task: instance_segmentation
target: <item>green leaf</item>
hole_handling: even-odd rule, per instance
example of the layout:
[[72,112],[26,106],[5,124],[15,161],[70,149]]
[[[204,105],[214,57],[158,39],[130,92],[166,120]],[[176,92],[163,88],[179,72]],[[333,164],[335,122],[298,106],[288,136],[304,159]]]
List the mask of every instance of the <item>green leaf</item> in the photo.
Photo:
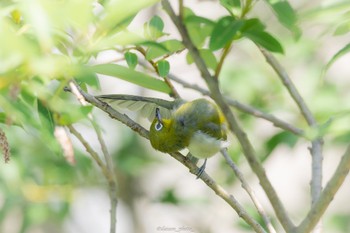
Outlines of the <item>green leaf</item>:
[[170,54],[175,53],[184,49],[184,45],[180,41],[173,39],[171,40],[164,41],[160,43],[156,43],[150,44],[146,52],[146,59],[148,60],[152,60],[159,57],[167,55],[172,55]]
[[143,9],[154,4],[160,0],[139,0],[125,1],[113,0],[108,2],[104,8],[105,10],[103,19],[98,23],[100,23],[99,28],[104,31],[111,32],[109,31],[114,30],[119,27],[124,28],[130,23],[134,16],[138,13]]
[[150,26],[151,26],[161,32],[163,31],[164,27],[164,23],[163,21],[159,16],[155,15],[155,17],[154,15],[150,21]]
[[288,1],[282,0],[267,0],[267,1],[272,8],[279,22],[289,30],[290,30],[294,33],[295,37],[295,38],[299,38],[301,34],[301,30],[300,29],[297,25],[297,17],[296,13],[289,3]]
[[197,16],[195,15],[191,9],[187,8],[185,8],[184,13],[184,22],[192,42],[193,42],[195,46],[199,48],[203,46],[207,37],[210,35],[213,27],[213,22],[210,20],[203,17]]
[[38,98],[37,105],[38,111],[42,126],[52,134],[53,134],[55,126],[53,115],[49,108],[46,106],[44,102],[39,99]]
[[75,76],[76,80],[80,82],[85,85],[86,84],[97,89],[100,89],[100,85],[99,80],[96,74],[97,73],[92,72],[88,70],[86,70],[86,67],[82,67],[79,71],[79,73]]
[[268,33],[264,31],[256,30],[250,30],[243,32],[243,35],[251,40],[257,44],[272,52],[284,53],[283,47],[282,46],[279,42],[279,41],[274,38],[273,36]]
[[168,61],[164,60],[162,60],[157,62],[158,74],[162,77],[166,77],[169,73],[170,69],[170,65]]
[[329,61],[326,65],[323,72],[324,74],[327,71],[334,62],[346,54],[350,51],[350,43],[349,43],[346,45],[335,54]]
[[233,40],[237,33],[241,28],[244,24],[244,21],[239,20],[235,20],[235,19],[229,16],[222,18],[218,21],[213,30],[212,33],[209,43],[209,48],[214,51],[224,47],[228,43]]
[[160,17],[156,15],[155,16],[154,15],[150,21],[149,25],[149,29],[151,38],[156,39],[162,36],[163,35],[164,23]]
[[164,190],[164,191],[161,196],[160,196],[158,201],[162,203],[172,204],[177,205],[181,202],[180,201],[176,194],[175,189],[171,188],[170,189]]
[[241,6],[241,1],[239,0],[220,0],[220,4],[224,6],[226,8],[240,8]]
[[101,74],[107,75],[121,79],[129,82],[143,87],[149,89],[162,92],[167,94],[171,93],[171,90],[167,84],[163,81],[151,76],[144,73],[133,70],[120,65],[114,64],[103,64],[94,66],[87,68],[91,70],[92,71]]
[[341,23],[335,30],[334,35],[338,36],[346,34],[349,32],[350,32],[350,21],[348,21]]
[[186,23],[193,23],[205,25],[211,25],[213,27],[215,24],[215,22],[207,18],[195,15],[190,15],[186,17],[184,21]]
[[134,69],[135,69],[136,65],[137,65],[138,59],[136,54],[131,52],[126,52],[124,55],[124,56],[129,67],[129,68]]
[[297,143],[298,139],[299,138],[295,135],[289,132],[283,131],[284,132],[277,133],[266,142],[267,156],[278,146],[283,145],[281,144],[286,145],[291,148]]
[[248,19],[244,21],[244,25],[243,25],[240,30],[243,34],[244,31],[253,30],[260,31],[264,31],[266,27],[265,26],[260,20],[256,18],[251,18],[253,19]]
[[[215,56],[211,50],[207,49],[203,49],[199,50],[201,56],[205,63],[207,67],[213,70],[215,70],[217,66],[217,61]],[[187,62],[188,64],[192,64],[194,61],[191,55],[188,53],[186,57]]]

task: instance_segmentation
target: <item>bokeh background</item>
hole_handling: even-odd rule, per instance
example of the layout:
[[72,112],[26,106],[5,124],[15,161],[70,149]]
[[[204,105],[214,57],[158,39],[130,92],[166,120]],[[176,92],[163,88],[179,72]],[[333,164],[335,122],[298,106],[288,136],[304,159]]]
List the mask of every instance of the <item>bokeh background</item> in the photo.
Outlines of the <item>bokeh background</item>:
[[[1,125],[9,140],[12,155],[9,164],[0,163],[0,232],[9,233],[23,232],[28,233],[60,232],[73,233],[108,232],[110,205],[106,182],[100,170],[75,138],[71,137],[75,150],[75,165],[69,165],[56,144],[45,139],[45,135],[31,128]],[[107,146],[114,159],[118,183],[117,233],[190,232],[212,233],[225,232],[252,232],[249,228],[228,205],[219,198],[202,182],[189,173],[187,169],[168,155],[154,151],[148,142],[120,123],[110,118],[101,110],[92,110],[103,131]],[[324,67],[334,54],[349,43],[350,37],[346,30],[342,33],[338,25],[350,28],[350,15],[343,13],[350,10],[350,4],[345,1],[314,1],[294,0],[289,2],[297,12],[302,35],[297,41],[292,33],[279,24],[274,14],[264,1],[258,1],[249,15],[259,17],[266,25],[268,31],[281,41],[285,50],[285,55],[276,55],[291,77],[303,97],[321,124],[335,118],[329,133],[325,136],[324,153],[324,183],[330,178],[349,140],[349,93],[350,55],[346,54],[338,60],[324,73]],[[311,160],[308,141],[283,132],[264,120],[234,110],[263,162],[266,171],[292,218],[297,223],[304,217],[310,206],[310,194]],[[225,62],[220,79],[222,91],[226,95],[277,116],[305,130],[306,125],[294,103],[272,69],[268,65],[253,43],[243,40],[236,43]],[[324,216],[324,232],[341,233],[350,232],[350,209],[348,202],[350,191],[350,181],[348,177]],[[208,160],[207,173],[237,198],[252,214],[256,215],[253,205],[222,157],[218,155]],[[100,88],[91,88],[89,92],[97,94],[131,94],[169,99],[167,95],[145,89],[116,78],[100,75]],[[231,156],[239,166],[274,223],[273,211],[255,176],[251,171],[233,135],[229,135],[231,143],[229,150]],[[187,65],[185,52],[168,57],[171,68],[170,72],[185,81],[206,88],[195,65]],[[172,37],[179,38],[174,26],[158,4],[139,12],[129,27],[133,30],[139,30],[146,21],[156,14],[165,21],[165,31]],[[196,14],[216,20],[227,13],[217,1],[206,1],[194,0],[185,2]],[[83,120],[75,126],[96,150],[100,151],[96,136],[87,121]],[[99,64],[123,58],[123,54],[113,51],[104,51],[88,62]],[[190,100],[200,97],[200,93],[174,83],[175,87],[184,99]],[[126,112],[148,129],[150,123],[135,113]],[[58,84],[53,81],[47,88],[56,88]],[[75,99],[67,92],[66,99]],[[79,14],[78,5],[72,12]],[[282,227],[277,224],[278,233],[282,231]],[[99,5],[94,1],[95,6],[98,12]]]

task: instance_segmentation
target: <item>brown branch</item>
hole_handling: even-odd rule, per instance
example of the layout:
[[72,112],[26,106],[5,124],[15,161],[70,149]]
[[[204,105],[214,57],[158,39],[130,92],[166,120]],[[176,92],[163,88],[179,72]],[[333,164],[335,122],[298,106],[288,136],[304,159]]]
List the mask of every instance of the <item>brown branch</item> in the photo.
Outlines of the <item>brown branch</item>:
[[168,0],[162,0],[163,7],[177,28],[183,40],[184,44],[187,48],[203,78],[206,82],[210,91],[212,97],[225,115],[227,121],[230,129],[236,136],[242,148],[243,152],[249,163],[252,169],[256,174],[259,179],[260,183],[268,197],[280,222],[286,231],[291,231],[294,227],[283,205],[268,178],[264,169],[256,157],[255,152],[247,136],[240,126],[220,92],[218,84],[218,80],[212,77],[199,53],[198,49],[194,45],[191,40],[185,27],[182,22],[173,10]]

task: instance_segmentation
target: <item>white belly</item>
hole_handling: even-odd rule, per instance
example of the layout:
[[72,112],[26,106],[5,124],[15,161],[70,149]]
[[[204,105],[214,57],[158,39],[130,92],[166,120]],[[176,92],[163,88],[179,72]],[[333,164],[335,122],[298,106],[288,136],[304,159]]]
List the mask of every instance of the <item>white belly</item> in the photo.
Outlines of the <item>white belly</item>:
[[219,152],[220,150],[221,149],[225,147],[224,142],[225,141],[219,140],[206,134],[201,131],[197,131],[193,136],[190,141],[188,148],[192,155],[198,158],[207,158],[212,156]]

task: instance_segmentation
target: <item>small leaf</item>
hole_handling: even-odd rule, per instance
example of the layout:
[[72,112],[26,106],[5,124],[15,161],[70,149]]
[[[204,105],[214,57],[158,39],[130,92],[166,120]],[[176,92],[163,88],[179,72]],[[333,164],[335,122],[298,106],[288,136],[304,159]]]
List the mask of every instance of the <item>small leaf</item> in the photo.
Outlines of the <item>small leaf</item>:
[[160,60],[162,61],[158,61],[157,64],[158,70],[158,74],[162,77],[166,77],[169,73],[170,69],[170,65],[168,61],[164,60]]
[[162,32],[164,28],[164,23],[160,17],[156,15],[155,16],[154,15],[150,21],[150,24],[149,25],[154,28],[158,30],[160,32]]
[[96,74],[96,73],[90,71],[85,68],[87,67],[82,67],[79,72],[75,77],[76,80],[80,82],[81,82],[80,86],[84,87],[84,85],[88,85],[97,89],[100,89],[100,85],[99,80]]
[[326,65],[323,72],[325,73],[330,67],[334,62],[346,54],[350,51],[350,43],[349,43],[346,45],[335,54],[329,61]]
[[44,102],[38,99],[37,103],[37,107],[38,111],[42,126],[48,130],[51,134],[53,134],[55,126],[55,125],[52,112],[50,110],[45,104]]
[[342,23],[338,26],[337,27],[334,32],[334,35],[337,36],[343,35],[348,33],[349,31],[350,33],[350,21],[349,21]]
[[185,23],[191,23],[204,24],[214,26],[215,24],[215,22],[207,18],[195,15],[190,15],[185,18]]
[[164,27],[164,23],[162,19],[158,16],[157,15],[153,16],[149,23],[144,24],[145,36],[148,38],[152,40],[155,40],[164,35],[163,31]]
[[184,45],[180,41],[173,39],[171,40],[164,41],[160,43],[154,43],[150,44],[149,42],[148,46],[149,46],[146,53],[146,59],[148,60],[152,60],[159,57],[166,55],[170,55],[171,54],[179,51],[183,49],[184,47]]
[[192,10],[188,8],[184,8],[184,19],[185,25],[187,29],[191,40],[197,48],[202,47],[206,40],[206,39],[210,34],[212,25],[208,25],[204,20],[201,20],[201,22],[198,22],[199,17],[198,19],[194,21],[195,20],[186,20],[189,18],[197,17],[196,16]]
[[277,146],[282,145],[286,145],[291,148],[295,145],[298,140],[298,137],[293,134],[289,132],[284,131],[276,134],[267,141],[265,145],[266,145],[267,154],[265,158],[262,160],[265,160]]
[[244,21],[238,20],[236,20],[229,16],[222,18],[218,21],[213,30],[212,33],[209,43],[209,48],[214,51],[224,47],[226,44],[233,40],[235,36],[240,29],[244,24]]
[[129,68],[134,69],[135,69],[136,65],[137,65],[138,59],[136,54],[131,52],[126,52],[124,55],[124,56],[129,67]]
[[[215,70],[217,66],[217,61],[215,56],[211,50],[207,49],[201,49],[199,52],[207,67],[213,70]],[[194,61],[191,55],[188,53],[186,57],[187,62],[188,64],[192,64]]]
[[220,0],[220,4],[224,6],[226,8],[237,8],[241,7],[241,1],[239,0]]
[[297,25],[297,17],[296,13],[288,1],[282,0],[267,0],[268,4],[269,3],[277,17],[280,23],[284,26],[289,30],[291,30],[294,34],[296,38],[299,38],[301,34],[301,30],[300,29]]
[[279,42],[279,41],[274,38],[273,36],[268,33],[264,31],[256,30],[250,30],[243,33],[244,36],[250,39],[257,44],[272,52],[284,53],[283,47],[282,46]]
[[253,19],[248,19],[244,21],[244,24],[240,30],[243,34],[244,31],[253,30],[260,31],[264,31],[266,27],[265,26],[260,20],[256,18],[251,18]]
[[167,94],[171,93],[171,90],[167,84],[163,81],[151,76],[144,73],[133,70],[120,65],[114,64],[100,64],[102,65],[97,65],[89,67],[87,68],[90,70],[97,73],[107,75],[121,79],[149,89],[162,92]]

